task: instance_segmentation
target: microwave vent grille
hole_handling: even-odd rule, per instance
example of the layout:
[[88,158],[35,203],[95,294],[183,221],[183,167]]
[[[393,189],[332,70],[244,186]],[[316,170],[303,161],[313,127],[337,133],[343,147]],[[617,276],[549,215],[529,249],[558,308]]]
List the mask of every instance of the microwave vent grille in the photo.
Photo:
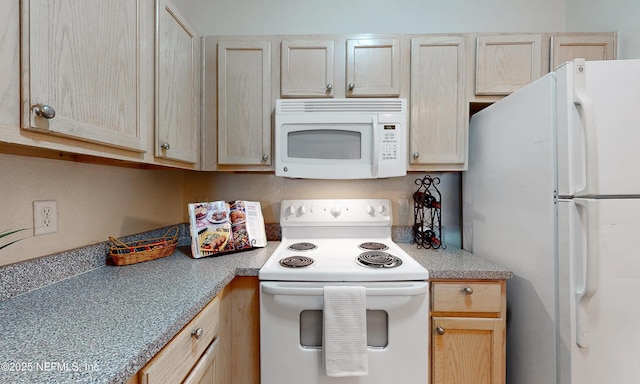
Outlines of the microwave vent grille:
[[405,111],[406,99],[285,99],[279,99],[276,103],[276,113],[338,113],[342,112],[349,113],[356,113],[360,112],[365,113],[399,113]]

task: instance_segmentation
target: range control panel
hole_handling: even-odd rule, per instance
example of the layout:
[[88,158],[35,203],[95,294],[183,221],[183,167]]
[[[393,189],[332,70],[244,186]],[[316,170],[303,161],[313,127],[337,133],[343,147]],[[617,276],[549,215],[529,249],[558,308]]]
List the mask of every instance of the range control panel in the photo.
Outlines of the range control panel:
[[313,226],[334,225],[347,226],[352,225],[365,226],[369,225],[376,226],[390,226],[392,218],[391,211],[391,201],[387,199],[313,199],[309,200],[282,200],[280,214],[280,222],[282,226]]

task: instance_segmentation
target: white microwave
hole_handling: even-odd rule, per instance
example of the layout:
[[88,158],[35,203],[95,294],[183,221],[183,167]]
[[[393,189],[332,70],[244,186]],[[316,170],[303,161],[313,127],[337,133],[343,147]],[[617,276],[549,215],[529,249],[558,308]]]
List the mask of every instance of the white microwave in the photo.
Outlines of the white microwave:
[[276,100],[275,119],[275,175],[294,178],[327,179],[368,179],[393,177],[406,175],[407,167],[407,120],[406,99],[390,98],[351,98],[347,99],[280,99]]

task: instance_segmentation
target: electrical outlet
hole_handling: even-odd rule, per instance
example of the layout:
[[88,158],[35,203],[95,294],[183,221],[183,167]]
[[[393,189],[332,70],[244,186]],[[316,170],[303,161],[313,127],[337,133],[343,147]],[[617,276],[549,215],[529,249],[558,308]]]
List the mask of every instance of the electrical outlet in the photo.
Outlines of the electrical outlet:
[[57,210],[57,201],[53,200],[49,200],[45,201],[33,201],[34,234],[35,235],[39,235],[57,232],[58,225]]
[[398,199],[399,209],[399,215],[402,216],[408,216],[410,212],[409,211],[409,200],[406,198],[400,198]]

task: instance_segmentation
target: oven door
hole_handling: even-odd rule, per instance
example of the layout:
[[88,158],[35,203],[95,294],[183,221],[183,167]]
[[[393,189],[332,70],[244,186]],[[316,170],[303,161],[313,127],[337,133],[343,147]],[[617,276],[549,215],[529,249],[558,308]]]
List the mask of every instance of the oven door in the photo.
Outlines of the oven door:
[[[337,383],[350,384],[416,383],[428,381],[428,349],[429,329],[428,282],[417,282],[326,283],[320,282],[261,282],[260,304],[261,350],[261,384],[292,383],[321,384]],[[323,287],[327,285],[356,285],[366,287],[367,333],[369,375],[365,376],[336,378],[327,376],[324,365],[322,345],[322,333]]]

